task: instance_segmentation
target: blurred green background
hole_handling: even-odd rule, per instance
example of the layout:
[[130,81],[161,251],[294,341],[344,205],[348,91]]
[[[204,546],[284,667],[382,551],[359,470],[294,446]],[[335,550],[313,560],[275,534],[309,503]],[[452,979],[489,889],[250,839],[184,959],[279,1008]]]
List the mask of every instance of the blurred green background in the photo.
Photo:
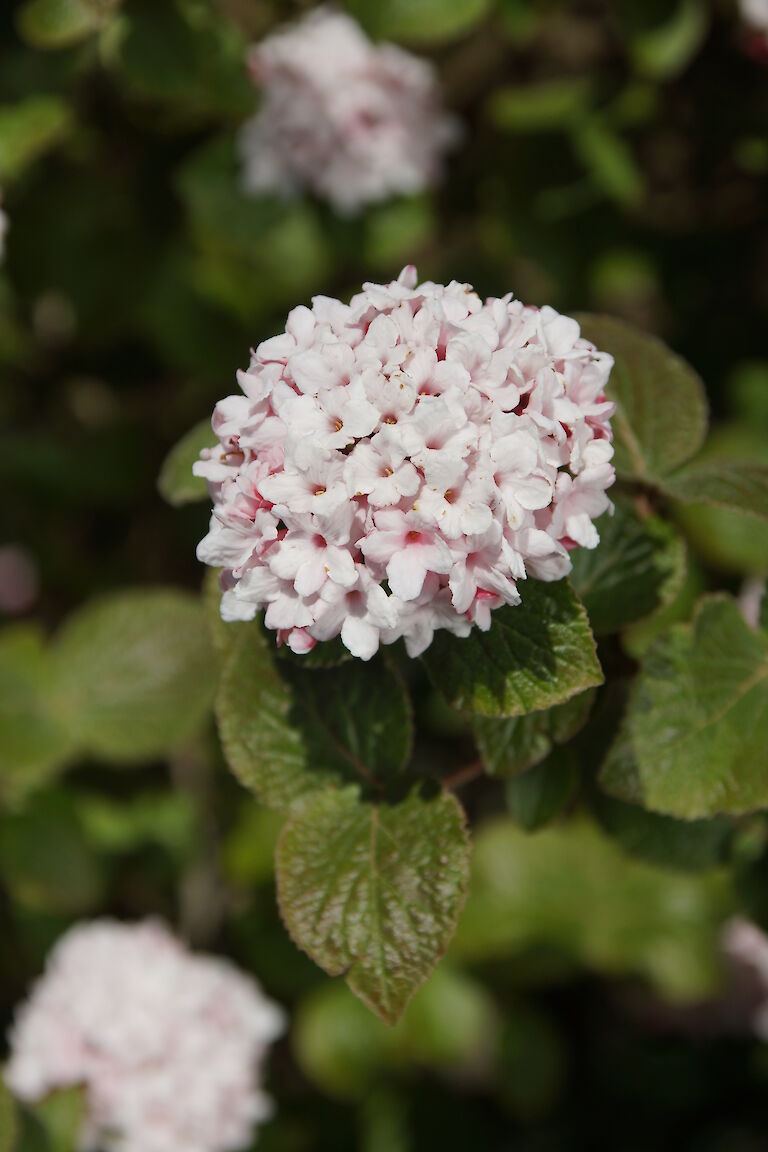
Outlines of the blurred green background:
[[[0,186],[10,226],[0,277],[0,544],[20,547],[37,569],[39,588],[0,634],[0,694],[32,718],[40,640],[76,609],[98,594],[163,584],[197,591],[203,578],[193,551],[208,522],[205,503],[172,509],[158,495],[157,478],[170,447],[232,390],[252,344],[283,329],[286,310],[318,293],[342,296],[415,262],[423,279],[471,281],[483,296],[513,292],[526,303],[612,313],[659,334],[701,372],[719,428],[710,449],[768,460],[768,225],[768,71],[731,0],[352,0],[345,6],[369,31],[434,59],[449,106],[465,121],[465,137],[436,193],[389,202],[343,221],[320,203],[244,197],[240,188],[235,134],[258,105],[244,66],[247,45],[313,5],[253,0],[6,0],[0,13]],[[171,751],[152,742],[114,750],[90,730],[65,779],[48,772],[45,754],[24,750],[41,779],[18,785],[14,725],[0,714],[0,1020],[5,1027],[52,941],[75,916],[108,913],[134,918],[158,911],[199,944],[231,955],[295,1012],[292,1036],[280,1043],[270,1066],[277,1116],[259,1137],[264,1152],[483,1150],[691,1149],[697,1152],[758,1152],[768,1144],[768,1050],[722,1027],[722,1008],[672,1009],[662,1000],[709,996],[717,985],[714,932],[738,888],[764,913],[767,827],[758,818],[741,830],[742,850],[728,876],[720,872],[717,828],[704,852],[663,873],[630,857],[586,823],[526,834],[540,819],[513,788],[507,817],[478,835],[472,896],[451,954],[392,1032],[294,949],[277,917],[270,860],[280,820],[255,806],[223,769],[209,720],[199,737],[196,710],[208,708],[203,652],[191,641],[178,657],[198,669],[199,699]],[[768,531],[749,520],[699,508],[679,514],[691,551],[689,594],[716,582],[737,591],[743,577],[768,571]],[[58,639],[59,677],[77,694],[77,634]],[[478,818],[504,809],[502,785],[488,784],[471,813]],[[427,697],[423,717],[449,742],[448,720]],[[87,619],[108,680],[113,652]],[[178,635],[193,637],[200,620],[185,616],[179,599]],[[567,793],[572,763],[557,770]]]

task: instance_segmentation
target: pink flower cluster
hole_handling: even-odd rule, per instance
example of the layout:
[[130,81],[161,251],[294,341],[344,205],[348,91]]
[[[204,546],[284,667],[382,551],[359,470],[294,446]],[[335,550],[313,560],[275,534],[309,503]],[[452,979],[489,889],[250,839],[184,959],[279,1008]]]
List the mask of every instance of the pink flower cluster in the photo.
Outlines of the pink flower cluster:
[[399,194],[415,193],[432,184],[440,173],[440,157],[457,136],[457,122],[441,111],[433,66],[390,44],[372,45],[352,18],[322,8],[309,13],[300,23],[273,34],[252,50],[250,64],[255,83],[264,91],[260,112],[242,130],[241,145],[247,190],[289,193],[306,188],[344,212],[354,212],[363,205]]
[[85,1087],[87,1116],[79,1146],[109,1152],[224,1152],[249,1146],[254,1125],[267,1118],[272,1107],[256,1081],[267,1046],[283,1031],[283,1013],[262,995],[255,984],[223,960],[190,955],[162,924],[151,922],[135,925],[101,921],[74,927],[55,945],[44,975],[19,1013],[10,1037],[11,1057],[4,1075],[8,1087],[22,1100],[36,1101],[52,1091],[76,1084]]
[[610,421],[614,406],[604,395],[613,360],[580,336],[578,323],[549,308],[526,307],[508,297],[482,301],[467,284],[419,284],[412,266],[387,286],[369,284],[347,304],[323,296],[289,314],[285,332],[257,346],[248,371],[237,374],[242,393],[219,402],[212,418],[220,446],[204,451],[193,471],[207,478],[214,505],[209,532],[198,547],[198,559],[222,569],[222,617],[241,621],[266,608],[265,624],[298,653],[339,634],[352,655],[365,659],[402,636],[412,657],[427,648],[439,627],[465,637],[473,625],[488,630],[492,609],[521,600],[516,583],[527,576],[554,581],[570,571],[570,549],[599,543],[593,520],[611,506],[605,491],[614,482]]

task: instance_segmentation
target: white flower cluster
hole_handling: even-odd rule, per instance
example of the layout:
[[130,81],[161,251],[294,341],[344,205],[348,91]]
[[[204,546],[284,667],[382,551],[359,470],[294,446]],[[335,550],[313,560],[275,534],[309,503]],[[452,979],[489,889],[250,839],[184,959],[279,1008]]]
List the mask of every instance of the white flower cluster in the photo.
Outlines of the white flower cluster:
[[721,942],[722,951],[730,962],[750,972],[759,998],[751,1013],[751,1022],[754,1033],[764,1041],[768,1041],[768,936],[755,924],[741,916],[734,916],[727,922],[723,931]]
[[354,212],[364,205],[398,194],[413,194],[434,183],[440,173],[441,156],[459,135],[457,122],[441,110],[433,66],[392,45],[371,43],[356,23],[346,15],[322,9],[310,12],[300,23],[274,33],[251,51],[250,66],[255,83],[264,91],[260,112],[241,131],[241,151],[245,166],[245,187],[251,191],[289,194],[304,188],[331,202],[340,212]]
[[268,1117],[272,1106],[258,1085],[259,1065],[268,1046],[283,1031],[283,1013],[261,994],[256,984],[223,960],[190,955],[162,924],[151,922],[133,925],[101,921],[74,927],[55,946],[43,976],[19,1012],[10,1037],[11,1058],[4,1077],[9,1088],[22,1100],[35,1101],[54,1090],[73,1085],[85,1086],[87,1117],[80,1147],[111,1152],[224,1152],[249,1146],[254,1126]]
[[248,371],[237,374],[242,393],[217,404],[212,423],[221,445],[205,452],[193,471],[207,478],[214,503],[209,532],[197,548],[200,560],[222,569],[222,616],[228,620],[250,619],[265,607],[265,623],[298,653],[339,634],[351,654],[368,660],[380,646],[404,637],[410,655],[422,653],[439,627],[464,637],[474,624],[487,630],[493,608],[519,602],[517,582],[528,576],[555,581],[570,571],[570,549],[599,543],[593,520],[611,506],[605,491],[614,480],[610,420],[614,407],[604,395],[613,360],[580,336],[578,323],[548,308],[526,307],[508,297],[482,301],[467,284],[418,284],[412,266],[388,286],[369,284],[347,305],[323,296],[289,314],[285,333],[259,344]]

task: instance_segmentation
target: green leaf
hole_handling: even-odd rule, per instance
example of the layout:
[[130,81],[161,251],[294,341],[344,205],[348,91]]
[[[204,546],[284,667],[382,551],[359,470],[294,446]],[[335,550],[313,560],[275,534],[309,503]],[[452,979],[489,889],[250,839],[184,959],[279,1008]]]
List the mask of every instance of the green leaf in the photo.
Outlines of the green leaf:
[[34,798],[23,811],[6,816],[0,823],[0,877],[14,901],[27,909],[49,913],[77,915],[90,911],[97,905],[102,893],[102,880],[99,869],[99,860],[86,841],[83,829],[71,800],[66,793],[46,792]]
[[85,1094],[82,1088],[74,1088],[55,1091],[34,1106],[33,1110],[36,1117],[41,1123],[47,1134],[49,1152],[75,1152],[81,1143],[79,1138],[86,1116]]
[[596,796],[593,806],[596,816],[604,830],[617,840],[625,852],[663,868],[692,871],[715,867],[726,862],[733,833],[731,822],[722,817],[696,821],[683,821],[648,811],[634,804],[627,804],[606,796]]
[[768,465],[741,460],[707,460],[700,463],[694,462],[664,480],[664,491],[678,501],[697,504],[705,503],[768,520]]
[[51,96],[34,96],[12,105],[0,105],[0,181],[6,183],[21,176],[26,168],[47,151],[65,138],[71,130],[72,116],[69,107],[58,98]]
[[409,760],[412,739],[410,706],[404,685],[397,673],[380,659],[367,664],[358,661],[325,671],[306,671],[274,658],[272,644],[256,624],[239,633],[223,674],[216,706],[220,736],[227,761],[238,779],[265,805],[285,810],[308,794],[329,785],[352,781],[372,783],[395,776]]
[[765,763],[765,750],[768,745],[768,635],[752,631],[744,622],[737,604],[726,595],[704,599],[691,626],[678,625],[649,649],[633,688],[623,727],[601,771],[600,782],[608,793],[656,812],[688,820],[704,818],[723,813],[737,814],[768,806],[768,774]]
[[700,379],[690,367],[656,338],[614,318],[584,314],[578,317],[583,335],[603,351],[611,354],[615,361],[607,390],[608,398],[616,402],[617,409],[612,421],[615,438],[615,463],[618,474],[626,478],[650,481],[665,477],[693,456],[702,445],[707,429],[707,407],[704,389]]
[[502,719],[475,717],[472,722],[475,737],[486,771],[493,776],[517,776],[546,758],[555,745],[565,743],[585,724],[594,702],[594,691],[587,691],[575,696],[561,705],[517,717]]
[[424,658],[431,678],[453,707],[488,716],[520,716],[532,711],[552,707],[591,687],[599,685],[603,680],[586,614],[566,580],[551,584],[530,579],[521,586],[522,603],[516,606],[505,606],[493,612],[491,628],[485,633],[474,628],[467,638],[459,639],[438,631]]
[[578,762],[569,749],[556,749],[545,760],[521,774],[508,780],[505,791],[508,812],[517,824],[528,831],[534,831],[548,823],[563,810],[573,796],[579,781]]
[[597,635],[616,632],[652,614],[673,600],[682,585],[685,575],[685,548],[683,542],[668,523],[656,517],[641,519],[628,500],[617,498],[614,516],[604,514],[597,523],[601,541],[596,549],[577,549],[573,555],[572,586],[587,610],[591,626]]
[[[673,507],[675,520],[680,525],[692,547],[708,565],[731,572],[757,574],[768,573],[768,526],[753,513],[715,504],[676,502]],[[698,464],[711,466],[714,472],[723,464],[738,460],[748,476],[752,474],[754,465],[768,466],[768,439],[756,419],[751,423],[729,423],[715,428],[707,439],[704,449],[697,458]],[[740,484],[740,477],[736,477],[736,484]]]
[[646,30],[634,37],[631,44],[631,53],[636,69],[644,75],[659,80],[671,79],[679,74],[691,61],[701,46],[708,29],[708,16],[706,8],[699,0],[680,0],[670,17],[661,25]]
[[495,1009],[483,988],[469,977],[447,965],[440,965],[408,1004],[400,1020],[392,1028],[373,1015],[342,983],[322,984],[298,1009],[294,1031],[296,1055],[304,1073],[324,1092],[343,1098],[364,1098],[381,1083],[384,1073],[420,1066],[449,1070],[468,1066],[488,1049],[495,1030]]
[[718,985],[719,969],[717,942],[720,924],[730,907],[731,895],[726,876],[716,872],[692,875],[670,873],[627,857],[615,843],[584,820],[574,820],[566,826],[548,828],[530,837],[509,820],[500,819],[482,828],[475,838],[470,892],[452,952],[474,963],[518,955],[532,948],[550,948],[588,968],[610,975],[643,975],[669,997],[696,998],[712,992]]
[[148,844],[154,844],[182,859],[194,845],[196,817],[191,799],[186,793],[154,791],[119,799],[96,795],[77,795],[77,811],[89,843],[102,854],[115,854],[132,852]]
[[44,49],[59,49],[75,45],[103,27],[119,6],[120,0],[27,0],[20,8],[16,20],[19,33],[24,40],[33,47]]
[[274,874],[274,855],[278,840],[284,824],[283,814],[250,802],[242,806],[235,824],[222,845],[223,869],[227,877],[234,884],[247,889],[273,879]]
[[194,426],[171,450],[164,460],[158,480],[158,488],[161,495],[171,506],[180,506],[185,504],[204,500],[207,496],[207,485],[205,479],[193,475],[192,466],[199,458],[202,449],[211,447],[216,438],[211,429],[210,420],[205,420]]
[[283,918],[295,943],[332,976],[344,974],[351,989],[387,1023],[396,1023],[417,986],[421,985],[444,952],[452,936],[464,898],[469,868],[469,848],[463,813],[455,797],[444,792],[427,801],[414,793],[401,804],[376,806],[360,802],[356,789],[348,788],[341,791],[326,789],[308,802],[287,822],[277,852],[278,897]]
[[0,1075],[0,1152],[14,1152],[18,1133],[18,1123],[15,1103],[13,1098]]
[[490,10],[492,0],[347,0],[346,6],[373,36],[413,42],[437,42],[455,38],[470,31]]
[[570,125],[582,115],[588,107],[591,99],[592,89],[590,81],[583,77],[572,77],[516,86],[504,86],[495,89],[489,104],[489,114],[493,122],[503,130],[514,132],[538,132],[561,129]]
[[623,138],[605,122],[597,117],[580,118],[572,137],[574,148],[579,158],[588,171],[594,183],[609,197],[624,205],[635,205],[642,200],[644,185],[642,175],[633,155]]
[[82,608],[66,622],[52,645],[51,657],[58,715],[67,718],[77,741],[94,754],[119,762],[148,759],[166,753],[199,730],[213,702],[217,679],[217,664],[209,642],[202,605],[196,597],[172,589],[144,589],[112,594]]
[[42,635],[34,626],[17,625],[5,629],[0,635],[0,801],[9,804],[17,803],[61,769],[74,752],[73,742],[63,725],[58,721],[51,708],[48,662]]

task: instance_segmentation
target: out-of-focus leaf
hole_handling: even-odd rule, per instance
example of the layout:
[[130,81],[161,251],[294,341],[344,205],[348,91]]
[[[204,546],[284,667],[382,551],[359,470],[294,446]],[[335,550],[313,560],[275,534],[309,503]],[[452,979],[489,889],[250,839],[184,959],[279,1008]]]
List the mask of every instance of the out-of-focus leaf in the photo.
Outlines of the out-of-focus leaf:
[[33,96],[14,104],[0,105],[0,181],[7,182],[20,176],[26,168],[52,147],[65,139],[72,126],[72,116],[70,108],[59,98],[52,96]]
[[77,796],[77,810],[88,841],[101,853],[121,853],[128,852],[149,843],[158,845],[178,857],[183,857],[193,845],[196,817],[191,800],[186,794],[157,792],[141,794],[127,799],[117,800],[93,794]]
[[36,797],[21,811],[4,817],[0,823],[0,878],[14,900],[27,909],[79,916],[95,907],[101,895],[102,885],[98,858],[89,846],[71,800],[63,793],[45,792]]
[[411,744],[411,719],[408,698],[399,676],[390,668],[384,671],[380,662],[365,665],[358,661],[327,670],[303,671],[284,661],[277,661],[270,650],[270,642],[256,625],[238,634],[233,652],[226,664],[216,705],[220,736],[227,761],[237,777],[263,804],[284,810],[317,789],[344,782],[385,780],[397,774],[408,760]]
[[585,611],[566,581],[552,583],[530,580],[521,586],[522,603],[516,606],[505,606],[493,612],[491,628],[486,634],[474,628],[467,638],[459,639],[439,630],[424,656],[430,677],[454,707],[483,715],[501,717],[519,716],[562,703],[586,689],[600,684],[603,678]]
[[[743,574],[768,574],[768,526],[752,513],[714,504],[677,502],[673,507],[674,517],[684,532],[693,550],[709,565],[718,569]],[[753,465],[761,465],[763,471],[768,465],[768,440],[763,429],[756,424],[725,424],[713,430],[698,458],[699,462],[717,468],[722,461],[737,460],[749,473]],[[736,485],[742,483],[737,474]]]
[[[728,395],[735,414],[743,422],[747,432],[757,425],[762,425],[764,429],[768,428],[768,361],[746,361],[735,368],[728,381]],[[765,440],[763,432],[763,444]]]
[[206,479],[192,475],[192,466],[198,459],[201,451],[215,443],[215,435],[212,431],[210,420],[204,420],[195,425],[190,431],[186,433],[165,458],[158,480],[158,488],[163,498],[173,506],[180,506],[192,502],[205,500],[207,494]]
[[464,815],[455,797],[444,792],[427,801],[414,793],[400,804],[375,806],[360,801],[356,788],[324,790],[301,806],[283,830],[277,853],[277,882],[281,914],[295,942],[332,976],[344,974],[351,989],[380,1017],[391,1025],[399,1019],[408,1001],[438,962],[453,934],[464,897],[469,869],[469,850]]
[[631,55],[636,68],[642,74],[656,80],[672,79],[685,69],[699,50],[708,30],[708,18],[707,5],[699,0],[679,0],[672,14],[661,24],[638,33],[631,41]]
[[211,708],[217,682],[217,665],[208,636],[202,605],[197,598],[173,589],[142,589],[112,594],[82,608],[66,622],[50,648],[57,714],[66,720],[77,742],[93,753],[119,763],[147,759],[166,753],[197,731]]
[[553,708],[532,712],[523,716],[501,719],[478,717],[473,718],[473,730],[487,773],[497,776],[518,776],[548,756],[554,745],[566,743],[586,722],[594,700],[594,691],[586,691]]
[[274,874],[274,855],[277,843],[285,821],[282,814],[254,803],[247,803],[242,806],[236,823],[225,839],[222,848],[224,872],[233,883],[246,888],[271,880]]
[[86,1104],[84,1091],[80,1087],[55,1091],[51,1093],[34,1106],[34,1112],[46,1133],[50,1152],[75,1152],[80,1145],[80,1133],[86,1117]]
[[475,838],[470,894],[460,922],[453,950],[455,955],[474,961],[511,956],[535,946],[547,946],[601,973],[643,975],[669,997],[696,998],[716,988],[719,969],[717,943],[720,922],[730,907],[730,891],[726,878],[718,872],[693,876],[672,874],[625,856],[617,845],[583,819],[529,836],[509,820],[498,820],[481,829]]
[[256,101],[243,63],[247,45],[238,27],[227,19],[220,7],[181,0],[165,0],[160,6],[152,0],[131,0],[127,7],[127,30],[120,43],[118,59],[120,75],[133,96],[159,102],[183,120],[207,119],[213,116],[244,116]]
[[768,520],[768,465],[733,459],[735,460],[708,460],[690,463],[680,471],[665,478],[664,491],[678,502],[698,504],[704,503]]
[[628,853],[663,868],[695,871],[725,864],[733,834],[732,824],[723,817],[694,821],[683,821],[660,815],[633,804],[627,804],[606,796],[597,796],[593,806],[595,814],[601,825]]
[[469,977],[446,965],[440,965],[409,1003],[394,1028],[377,1019],[343,984],[324,984],[305,1001],[298,1011],[295,1030],[296,1054],[302,1069],[324,1091],[343,1098],[367,1096],[381,1080],[386,1071],[418,1066],[447,1069],[468,1065],[491,1047],[495,1031],[495,1009],[484,989]]
[[688,556],[683,581],[675,596],[667,603],[650,616],[630,626],[622,632],[621,641],[623,649],[633,658],[639,660],[658,637],[667,632],[672,625],[690,620],[698,600],[705,590],[705,580],[700,566]]
[[579,781],[578,763],[569,749],[557,748],[547,758],[525,772],[508,780],[505,789],[508,812],[516,823],[528,831],[533,831],[547,824],[559,814],[572,797]]
[[21,6],[16,18],[17,27],[22,38],[33,47],[44,49],[57,49],[70,47],[105,27],[122,0],[27,0]]
[[666,476],[692,457],[702,445],[707,430],[707,407],[703,385],[694,371],[659,340],[611,317],[585,315],[578,316],[584,336],[615,359],[607,390],[608,398],[616,401],[617,409],[612,422],[615,436],[615,463],[618,474],[628,478],[651,481]]
[[374,37],[422,43],[438,42],[455,38],[466,33],[489,12],[492,0],[346,0],[346,6]]
[[407,1103],[402,1094],[391,1087],[379,1086],[367,1095],[361,1110],[361,1129],[359,1152],[415,1152],[408,1125]]
[[368,211],[365,223],[365,250],[367,260],[372,267],[385,269],[389,274],[397,266],[410,262],[414,259],[414,254],[428,242],[435,226],[434,214],[431,203],[426,197],[410,197],[375,207]]
[[590,81],[582,76],[540,82],[527,85],[499,87],[494,91],[489,106],[489,114],[494,123],[503,130],[515,132],[538,132],[565,129],[581,118],[590,104],[592,92]]
[[591,626],[597,635],[615,632],[651,614],[672,600],[681,587],[685,573],[685,546],[669,523],[656,517],[641,519],[629,501],[617,498],[614,516],[605,514],[596,522],[601,541],[595,550],[579,549],[573,554],[572,586],[587,610]]
[[649,649],[633,687],[623,727],[601,771],[600,781],[608,793],[663,814],[687,820],[707,818],[722,813],[737,814],[768,806],[768,774],[764,755],[768,742],[768,637],[747,627],[735,602],[724,595],[704,599],[691,626],[678,625]]
[[185,163],[178,180],[179,192],[187,208],[201,255],[193,282],[200,293],[249,323],[279,305],[294,306],[296,299],[320,290],[329,267],[329,243],[317,214],[306,202],[283,203],[272,197],[247,195],[243,189],[242,167],[234,136],[226,135],[208,142]]
[[5,629],[0,635],[0,802],[15,804],[63,767],[74,751],[74,744],[67,730],[52,711],[48,659],[42,635],[34,626],[17,625]]
[[505,1022],[499,1046],[496,1075],[498,1093],[505,1106],[517,1119],[530,1123],[544,1116],[552,1107],[563,1089],[566,1073],[566,1055],[562,1038],[552,1022],[541,1012],[529,1005],[519,1003],[514,1005]]
[[623,205],[634,206],[642,199],[644,184],[641,172],[626,141],[604,121],[595,117],[580,120],[573,133],[572,139],[577,154],[589,173],[594,183],[608,196]]
[[0,1152],[14,1152],[18,1130],[18,1124],[15,1101],[0,1076]]

